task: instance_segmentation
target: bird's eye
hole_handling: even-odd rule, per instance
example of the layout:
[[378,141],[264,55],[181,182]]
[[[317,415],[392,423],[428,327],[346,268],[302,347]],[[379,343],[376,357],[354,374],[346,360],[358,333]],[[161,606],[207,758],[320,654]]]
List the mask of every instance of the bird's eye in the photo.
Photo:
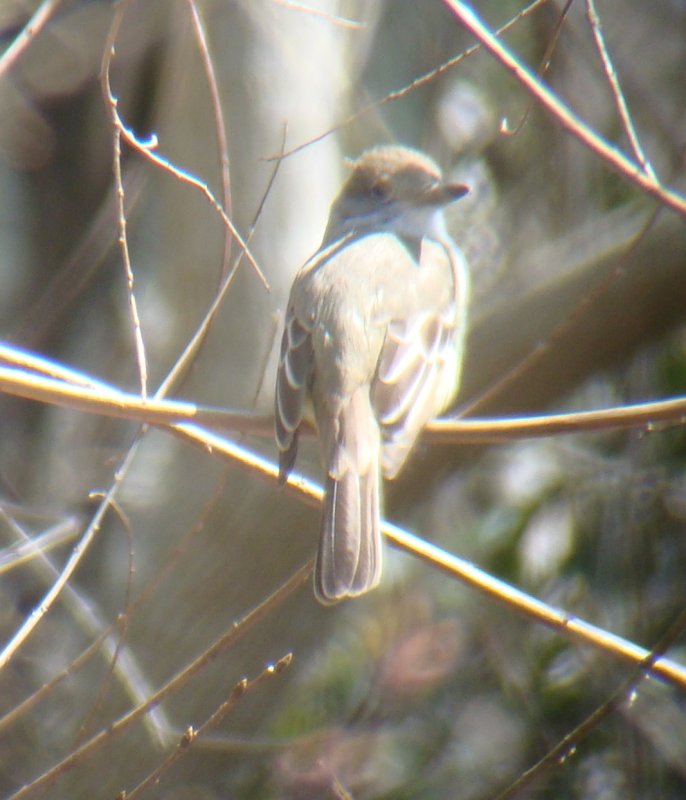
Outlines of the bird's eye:
[[388,183],[385,179],[380,179],[375,181],[370,188],[370,196],[376,200],[385,201],[390,198],[389,197],[390,192]]

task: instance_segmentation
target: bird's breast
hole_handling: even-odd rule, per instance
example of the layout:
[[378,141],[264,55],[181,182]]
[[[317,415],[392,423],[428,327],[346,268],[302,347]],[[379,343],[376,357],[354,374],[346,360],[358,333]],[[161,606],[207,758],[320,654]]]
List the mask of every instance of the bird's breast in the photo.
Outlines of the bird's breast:
[[339,249],[329,248],[332,254],[320,259],[316,256],[306,265],[296,279],[297,289],[293,294],[296,314],[310,329],[315,357],[314,381],[340,397],[349,396],[361,385],[373,379],[388,326],[394,320],[402,320],[428,309],[447,307],[454,301],[455,287],[449,259],[443,246],[426,240],[416,250],[421,253],[420,261],[400,238],[390,233],[375,233],[353,240]]

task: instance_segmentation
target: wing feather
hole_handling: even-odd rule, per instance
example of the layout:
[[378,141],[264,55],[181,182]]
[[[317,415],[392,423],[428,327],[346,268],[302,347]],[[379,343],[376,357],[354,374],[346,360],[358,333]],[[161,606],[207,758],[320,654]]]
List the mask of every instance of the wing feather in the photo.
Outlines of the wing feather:
[[[405,317],[389,320],[372,389],[372,401],[382,430],[383,444],[382,459],[383,473],[388,478],[395,477],[404,463],[422,427],[443,408],[452,395],[459,376],[460,342],[464,326],[464,309],[468,285],[457,272],[452,255],[446,247],[423,252],[418,269],[420,273],[413,309]],[[435,300],[441,296],[440,285],[444,287],[441,303]]]
[[292,468],[297,454],[298,432],[303,419],[307,394],[313,367],[313,356],[310,332],[300,322],[289,308],[282,339],[280,358],[276,381],[275,404],[275,427],[276,439],[279,450],[279,482],[284,483]]

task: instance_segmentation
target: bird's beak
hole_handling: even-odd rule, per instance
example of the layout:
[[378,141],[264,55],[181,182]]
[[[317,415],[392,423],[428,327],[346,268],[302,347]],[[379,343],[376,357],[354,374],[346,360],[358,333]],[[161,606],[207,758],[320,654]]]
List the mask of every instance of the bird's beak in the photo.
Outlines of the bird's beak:
[[470,187],[464,184],[454,183],[439,183],[428,190],[425,194],[423,200],[427,205],[444,206],[457,200],[469,193]]

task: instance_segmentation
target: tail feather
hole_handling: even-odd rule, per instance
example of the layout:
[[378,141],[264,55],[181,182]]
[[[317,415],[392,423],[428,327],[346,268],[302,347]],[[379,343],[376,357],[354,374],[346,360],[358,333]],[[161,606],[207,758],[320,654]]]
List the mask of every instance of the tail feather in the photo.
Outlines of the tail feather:
[[324,443],[324,459],[327,469],[324,505],[318,554],[315,569],[315,593],[321,602],[332,603],[345,597],[359,595],[373,588],[380,581],[382,562],[382,545],[380,525],[380,455],[381,445],[379,428],[371,406],[368,387],[361,386],[351,396],[335,418],[318,415],[320,422],[320,434]]
[[346,597],[363,594],[377,585],[380,579],[382,563],[382,544],[380,526],[379,491],[379,477],[378,466],[374,465],[363,476],[351,470],[339,479],[328,476],[318,553],[315,570],[315,594],[320,601],[329,604]]

